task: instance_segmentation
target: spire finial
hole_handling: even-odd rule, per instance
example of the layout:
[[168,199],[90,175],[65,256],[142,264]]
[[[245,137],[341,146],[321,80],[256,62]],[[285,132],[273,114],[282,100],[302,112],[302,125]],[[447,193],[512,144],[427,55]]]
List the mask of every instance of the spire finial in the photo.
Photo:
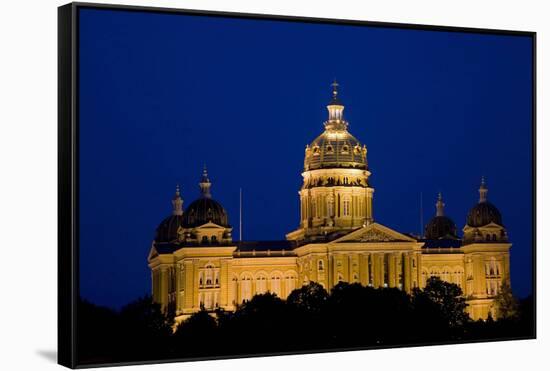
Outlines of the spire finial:
[[438,198],[436,204],[436,216],[444,216],[444,209],[445,205],[443,201],[442,194],[440,191],[438,194]]
[[[335,79],[331,85],[332,87],[332,98],[327,107],[329,114],[329,118],[327,123],[324,124],[327,129],[347,129],[347,124],[343,118],[343,113],[344,107],[338,96],[338,90],[339,84]],[[335,127],[335,121],[338,124]]]
[[487,201],[487,197],[488,189],[486,185],[485,177],[483,176],[482,175],[479,191],[480,196],[479,201],[480,203],[485,202]]
[[183,215],[183,200],[180,195],[180,187],[178,183],[176,186],[176,191],[174,196],[172,200],[173,210],[173,215]]
[[331,85],[333,89],[332,94],[333,92],[333,99],[337,99],[336,98],[338,94],[338,89],[339,85],[336,79],[334,79],[332,84]]

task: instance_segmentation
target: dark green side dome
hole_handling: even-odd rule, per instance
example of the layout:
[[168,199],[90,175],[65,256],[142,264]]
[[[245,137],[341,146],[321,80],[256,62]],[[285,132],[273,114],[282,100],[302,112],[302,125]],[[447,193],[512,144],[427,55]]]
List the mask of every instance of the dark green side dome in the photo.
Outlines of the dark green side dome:
[[425,231],[425,235],[426,239],[457,238],[457,229],[455,224],[449,217],[443,216],[434,216],[426,226]]
[[224,227],[229,227],[228,216],[226,211],[221,204],[212,198],[210,190],[211,184],[205,167],[199,186],[201,190],[201,197],[190,204],[185,212],[185,223],[186,227],[196,227],[211,222]]
[[156,230],[155,239],[156,242],[172,242],[178,240],[178,232],[179,228],[184,226],[185,218],[183,211],[183,200],[180,195],[180,190],[179,185],[176,188],[176,192],[171,202],[173,207],[172,215],[164,219],[158,226]]
[[211,222],[221,226],[228,227],[228,221],[227,212],[220,203],[210,198],[203,197],[196,200],[190,204],[185,213],[186,215],[186,226],[191,227],[195,227]]
[[479,191],[480,196],[478,204],[473,207],[469,212],[467,218],[467,225],[474,227],[481,227],[491,223],[494,223],[502,226],[503,225],[500,211],[494,205],[490,203],[487,199],[488,188],[486,186],[484,177],[482,179]]
[[474,227],[479,227],[484,226],[491,223],[502,225],[502,218],[500,213],[498,209],[492,204],[487,201],[476,204],[469,212],[467,218],[467,225]]
[[446,239],[453,239],[457,238],[457,229],[455,223],[448,217],[444,215],[444,206],[443,199],[441,193],[439,193],[437,202],[436,203],[436,214],[425,227],[425,238],[429,240]]
[[184,215],[171,215],[163,220],[156,229],[155,242],[172,242],[178,240],[178,231],[180,227],[183,227],[184,223]]

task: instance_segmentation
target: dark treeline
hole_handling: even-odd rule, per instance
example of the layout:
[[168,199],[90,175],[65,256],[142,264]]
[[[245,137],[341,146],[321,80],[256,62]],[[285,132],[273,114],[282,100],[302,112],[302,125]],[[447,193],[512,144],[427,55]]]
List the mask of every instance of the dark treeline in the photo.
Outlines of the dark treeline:
[[466,304],[459,286],[445,282],[433,276],[423,290],[415,290],[411,295],[394,288],[375,289],[357,284],[340,283],[329,292],[315,282],[293,291],[285,301],[270,293],[258,295],[238,306],[235,312],[217,311],[215,316],[202,309],[174,328],[174,320],[148,297],[141,298],[117,311],[95,305],[83,300],[79,301],[77,346],[79,361],[84,364],[154,360],[174,358],[206,357],[346,348],[358,348],[443,342],[454,342],[485,339],[525,338],[534,336],[533,302],[531,297],[519,302],[514,299],[509,288],[504,286],[496,302],[500,320],[472,321],[465,312]]

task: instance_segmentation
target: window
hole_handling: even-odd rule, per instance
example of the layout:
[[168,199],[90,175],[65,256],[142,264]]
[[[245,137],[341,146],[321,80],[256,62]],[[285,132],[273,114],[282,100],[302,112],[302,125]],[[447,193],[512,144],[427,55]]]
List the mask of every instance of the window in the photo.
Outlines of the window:
[[217,238],[215,235],[211,237],[211,241],[213,244],[217,243]]
[[329,218],[334,216],[334,200],[331,198],[329,198],[327,202],[327,210]]
[[208,242],[208,237],[206,236],[202,236],[202,242],[203,244],[207,244]]
[[[350,201],[348,200],[344,200],[343,203],[343,215],[345,216],[349,216],[350,214]],[[346,177],[345,179],[347,179]]]
[[349,147],[348,145],[344,145],[342,148],[342,153],[348,153],[349,151]]
[[267,291],[267,280],[265,276],[258,276],[256,280],[256,293],[259,294],[263,293]]
[[324,269],[324,264],[323,260],[319,260],[318,263],[318,269],[319,271],[323,271]]
[[281,297],[281,277],[277,276],[272,276],[271,279],[271,287],[270,291],[280,297]]
[[330,145],[329,144],[326,148],[326,152],[327,154],[331,154],[334,153],[333,147]]
[[241,281],[242,281],[241,286],[241,297],[242,301],[247,301],[251,299],[252,295],[252,279],[249,277],[243,277]]
[[212,265],[209,264],[205,266],[205,278],[206,284],[207,286],[211,286],[213,284],[214,268]]

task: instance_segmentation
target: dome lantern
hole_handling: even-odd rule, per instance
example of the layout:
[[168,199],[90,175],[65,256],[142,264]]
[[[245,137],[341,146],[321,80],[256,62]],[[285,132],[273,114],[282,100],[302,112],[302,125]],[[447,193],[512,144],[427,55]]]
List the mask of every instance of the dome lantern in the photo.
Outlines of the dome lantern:
[[211,193],[210,189],[211,187],[211,183],[208,177],[207,169],[205,164],[203,171],[203,172],[199,186],[201,190],[201,193],[204,198],[211,198]]
[[340,100],[338,96],[338,89],[339,85],[336,80],[331,84],[332,88],[332,98],[327,107],[329,114],[328,121],[325,122],[325,128],[329,130],[346,130],[348,123],[344,120],[343,115],[344,106]]
[[445,204],[443,200],[441,192],[440,191],[436,204],[436,216],[432,218],[426,226],[425,231],[425,235],[426,239],[430,240],[447,239],[457,239],[456,227],[455,223],[448,217],[444,215],[444,208]]
[[173,200],[172,198],[173,211],[173,215],[177,215],[179,216],[183,215],[183,200],[180,195],[180,188],[179,184],[177,185],[176,186],[176,190]]
[[438,197],[438,199],[436,205],[436,216],[444,216],[444,209],[445,205],[443,201],[441,192],[439,192]]
[[479,201],[469,212],[467,218],[467,225],[473,227],[481,227],[489,224],[494,223],[501,226],[503,225],[501,215],[499,211],[493,204],[489,202],[487,197],[488,189],[486,185],[485,179],[486,178],[482,177],[480,186],[479,191]]
[[483,175],[481,179],[481,184],[479,190],[480,197],[479,199],[479,203],[486,202],[487,202],[487,197],[488,189],[486,186],[485,182],[485,178]]

